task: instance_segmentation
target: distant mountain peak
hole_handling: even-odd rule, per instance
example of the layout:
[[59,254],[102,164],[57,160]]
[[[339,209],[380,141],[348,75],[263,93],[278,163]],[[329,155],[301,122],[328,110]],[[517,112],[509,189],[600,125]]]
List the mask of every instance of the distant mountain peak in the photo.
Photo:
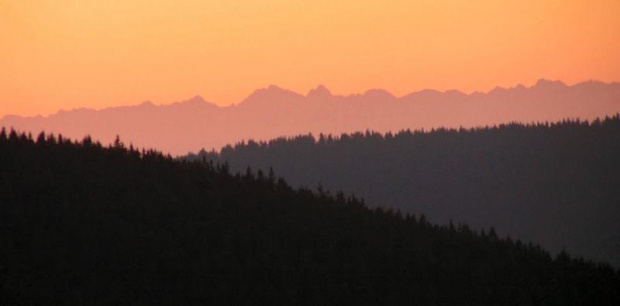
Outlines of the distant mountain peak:
[[156,106],[149,100],[146,100],[148,101],[145,101],[139,104],[138,107],[152,107]]
[[566,87],[566,85],[562,82],[558,80],[550,80],[542,78],[538,80],[534,86],[539,88],[542,87]]
[[327,97],[331,97],[332,95],[332,93],[326,87],[322,85],[318,85],[316,88],[312,89],[308,92],[307,97],[314,97],[318,98]]
[[510,92],[510,90],[506,88],[499,86],[497,86],[495,87],[486,94],[491,95],[498,95],[508,93]]
[[389,99],[389,100],[397,98],[394,95],[387,91],[382,89],[371,89],[366,91],[363,95],[365,97],[373,99],[379,99],[384,100]]
[[194,106],[198,107],[208,105],[214,105],[206,101],[201,95],[197,95],[189,99],[172,104],[175,105]]
[[241,101],[240,105],[257,102],[260,103],[264,103],[264,101],[272,101],[279,100],[277,101],[292,99],[302,98],[302,95],[292,91],[285,89],[279,87],[275,85],[271,85],[266,88],[257,89],[242,102]]
[[203,103],[207,103],[207,102],[202,96],[198,95],[197,95],[186,101],[184,102],[187,103],[196,103],[194,104]]
[[166,105],[162,105],[162,107],[171,109],[175,109],[180,110],[180,109],[187,110],[199,111],[210,110],[218,108],[218,106],[205,100],[202,96],[196,95],[190,99],[170,104]]
[[274,85],[269,85],[268,87],[255,90],[248,98],[248,99],[254,97],[269,95],[280,94],[288,92],[287,90],[283,89],[278,86]]
[[282,91],[285,90],[280,87],[274,84],[270,84],[267,88],[267,90],[274,91]]

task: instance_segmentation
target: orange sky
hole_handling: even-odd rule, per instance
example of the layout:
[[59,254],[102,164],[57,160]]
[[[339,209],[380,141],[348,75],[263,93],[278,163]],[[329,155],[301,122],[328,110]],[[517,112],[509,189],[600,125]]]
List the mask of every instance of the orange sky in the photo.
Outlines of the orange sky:
[[344,0],[226,0],[0,0],[0,116],[8,114],[32,115],[53,113],[60,109],[83,107],[96,108],[134,104],[147,100],[160,104],[183,100],[198,94],[221,105],[239,102],[255,89],[272,84],[303,93],[319,84],[324,84],[336,94],[358,93],[371,88],[384,88],[398,95],[425,88],[487,91],[496,85],[513,86],[519,83],[531,84],[541,77],[562,80],[570,84],[585,80],[620,81],[620,0],[529,0],[511,1],[489,0]]

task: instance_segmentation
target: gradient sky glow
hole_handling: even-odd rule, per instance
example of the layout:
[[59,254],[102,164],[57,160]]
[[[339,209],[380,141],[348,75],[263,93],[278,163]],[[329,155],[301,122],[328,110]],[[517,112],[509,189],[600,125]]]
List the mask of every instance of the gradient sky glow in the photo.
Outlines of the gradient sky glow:
[[8,114],[31,115],[54,113],[58,110],[82,107],[97,108],[138,103],[149,99],[158,104],[182,100],[201,93],[209,101],[223,105],[239,102],[257,88],[273,84],[299,92],[305,92],[319,84],[324,84],[336,94],[359,93],[371,88],[382,88],[399,95],[426,88],[443,90],[486,91],[496,86],[513,86],[519,83],[532,84],[539,78],[560,79],[569,84],[585,80],[620,81],[620,0],[532,0],[510,1],[484,0],[368,0],[245,0],[241,1],[167,0],[0,0],[0,116]]

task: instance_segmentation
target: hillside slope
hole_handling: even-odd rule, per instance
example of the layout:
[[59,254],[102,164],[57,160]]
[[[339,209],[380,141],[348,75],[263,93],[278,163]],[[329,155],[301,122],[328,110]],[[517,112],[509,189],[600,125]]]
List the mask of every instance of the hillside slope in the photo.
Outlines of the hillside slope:
[[484,234],[472,231],[466,226],[433,226],[422,217],[405,216],[389,211],[368,209],[357,199],[292,189],[283,181],[262,173],[231,176],[226,166],[179,162],[156,153],[127,150],[119,141],[112,148],[104,148],[88,139],[78,145],[61,138],[41,136],[35,141],[26,136],[1,131],[0,139],[0,303],[5,304],[238,304],[389,304],[458,305],[476,304],[614,305],[620,301],[620,274],[608,266],[572,259],[564,253],[554,258],[537,246],[497,237],[492,230]]
[[498,233],[536,242],[555,252],[565,249],[572,254],[609,262],[620,268],[620,116],[590,122],[566,120],[558,123],[532,125],[510,124],[487,128],[454,130],[444,129],[427,132],[402,131],[396,134],[359,133],[343,135],[339,137],[325,136],[314,137],[306,136],[260,143],[248,142],[226,147],[218,154],[203,152],[199,155],[220,162],[228,161],[233,170],[243,172],[248,166],[266,171],[271,168],[294,186],[315,187],[320,184],[328,190],[340,190],[362,196],[369,204],[390,207],[411,213],[425,213],[431,221],[446,225],[450,220],[467,223],[475,228],[495,227]]

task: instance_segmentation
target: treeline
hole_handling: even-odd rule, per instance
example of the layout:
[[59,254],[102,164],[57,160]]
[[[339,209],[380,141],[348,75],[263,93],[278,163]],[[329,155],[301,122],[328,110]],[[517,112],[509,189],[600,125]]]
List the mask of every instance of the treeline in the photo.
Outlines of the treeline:
[[596,260],[607,261],[620,268],[620,116],[616,116],[594,121],[566,120],[555,123],[521,124],[516,123],[473,129],[439,129],[428,131],[405,131],[383,134],[371,132],[321,136],[304,135],[292,138],[281,138],[266,142],[248,141],[225,147],[219,152],[204,152],[187,156],[191,160],[210,160],[230,163],[233,172],[243,172],[248,167],[267,171],[271,168],[293,186],[322,187],[328,190],[341,190],[361,196],[372,206],[390,207],[411,213],[425,213],[431,221],[446,225],[451,221],[466,223],[477,229],[494,226],[499,233],[535,242],[556,253],[565,248],[569,253]]
[[107,148],[87,138],[78,143],[50,135],[31,136],[2,130],[0,134],[0,304],[272,304],[323,305],[327,304],[520,305],[617,305],[620,300],[620,273],[609,266],[570,257],[566,252],[554,257],[534,244],[498,237],[494,230],[474,231],[466,225],[432,225],[424,217],[378,208],[369,210],[360,199],[342,194],[291,188],[285,181],[262,171],[231,175],[228,166],[204,162],[179,162],[153,151],[137,151],[119,141]]

